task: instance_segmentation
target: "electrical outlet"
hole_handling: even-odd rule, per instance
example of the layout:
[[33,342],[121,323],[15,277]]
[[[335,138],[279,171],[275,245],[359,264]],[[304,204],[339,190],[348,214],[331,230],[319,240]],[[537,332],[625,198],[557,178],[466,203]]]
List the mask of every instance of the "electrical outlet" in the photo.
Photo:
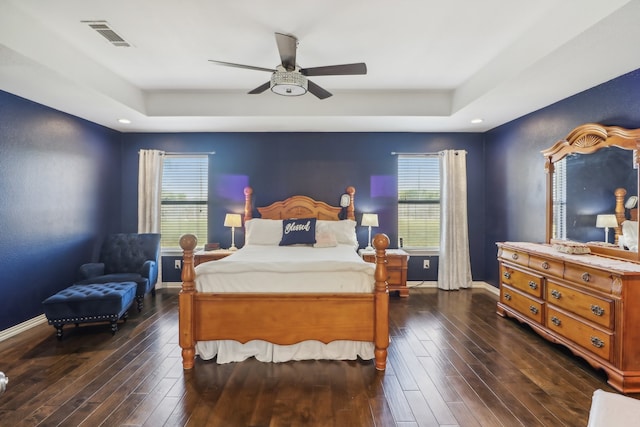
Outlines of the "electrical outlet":
[[425,259],[424,261],[423,259],[423,269],[429,269],[430,267],[430,261],[429,259]]
[[174,262],[174,268],[177,269],[181,269],[181,260],[177,259]]

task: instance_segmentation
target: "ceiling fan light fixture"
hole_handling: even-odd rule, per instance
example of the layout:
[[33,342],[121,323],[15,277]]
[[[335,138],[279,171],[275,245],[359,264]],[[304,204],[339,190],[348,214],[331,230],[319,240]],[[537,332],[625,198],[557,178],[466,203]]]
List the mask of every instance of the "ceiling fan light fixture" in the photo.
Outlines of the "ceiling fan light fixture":
[[308,89],[308,83],[306,77],[298,72],[276,71],[271,75],[270,85],[271,91],[279,95],[288,96],[297,96],[304,95]]

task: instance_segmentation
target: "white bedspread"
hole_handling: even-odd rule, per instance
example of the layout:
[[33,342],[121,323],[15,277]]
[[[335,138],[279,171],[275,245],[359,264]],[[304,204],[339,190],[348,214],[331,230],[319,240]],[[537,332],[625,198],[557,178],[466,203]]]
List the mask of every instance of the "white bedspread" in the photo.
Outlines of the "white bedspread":
[[352,248],[347,245],[325,248],[316,248],[305,246],[265,246],[256,245],[244,247],[230,256],[217,261],[200,264],[196,268],[196,290],[204,292],[356,292],[373,292],[375,264],[364,262]]
[[[307,246],[272,246],[250,245],[223,259],[200,264],[196,268],[196,289],[200,292],[302,292],[326,292],[330,293],[351,292],[373,292],[375,264],[364,262],[349,244],[326,248],[315,248]],[[236,341],[224,340],[196,343],[196,351],[202,359],[207,360],[217,357],[217,363],[237,362],[252,357],[265,362],[282,362],[290,360],[328,359],[335,360],[353,360],[359,357],[366,360],[374,359],[374,344],[369,342],[337,341],[326,344],[316,341],[307,341],[292,345],[277,345],[257,340],[243,344]]]

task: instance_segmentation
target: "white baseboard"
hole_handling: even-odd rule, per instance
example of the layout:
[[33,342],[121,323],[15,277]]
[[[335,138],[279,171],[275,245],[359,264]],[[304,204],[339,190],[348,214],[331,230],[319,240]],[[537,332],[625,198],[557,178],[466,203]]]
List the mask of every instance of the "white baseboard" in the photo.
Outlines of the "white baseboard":
[[[43,314],[4,330],[0,331],[0,342],[10,338],[20,333],[39,325],[47,322],[47,317]],[[169,288],[181,288],[182,282],[163,282],[161,286],[156,286],[156,289]]]
[[47,322],[46,316],[43,314],[36,317],[4,330],[0,331],[0,341],[3,341],[16,335],[27,330],[39,325]]
[[410,288],[433,288],[437,287],[437,281],[407,281],[407,287]]
[[[437,288],[437,281],[407,281],[407,287],[412,288]],[[472,288],[481,288],[486,290],[496,295],[499,295],[499,289],[483,281],[473,281],[472,284]]]
[[[0,331],[0,342],[10,338],[20,333],[39,325],[47,322],[46,316],[43,314],[4,330]],[[182,282],[163,282],[161,286],[156,286],[156,289],[167,288],[181,288]]]
[[[4,330],[0,331],[0,342],[12,337],[20,333],[39,325],[47,322],[46,316],[43,314]],[[416,281],[410,281],[406,283],[408,288],[433,288],[437,287],[437,281],[424,281],[420,282]],[[499,295],[499,289],[483,281],[476,281],[472,283],[472,288],[482,288],[496,295]],[[161,286],[156,288],[180,289],[182,285],[182,282],[163,282]]]
[[169,289],[174,288],[180,289],[182,286],[182,282],[163,282],[161,288],[165,288]]
[[498,296],[500,295],[500,291],[498,287],[493,286],[486,282],[482,281],[477,281],[479,282],[473,282],[472,287],[477,288],[482,288],[495,295]]

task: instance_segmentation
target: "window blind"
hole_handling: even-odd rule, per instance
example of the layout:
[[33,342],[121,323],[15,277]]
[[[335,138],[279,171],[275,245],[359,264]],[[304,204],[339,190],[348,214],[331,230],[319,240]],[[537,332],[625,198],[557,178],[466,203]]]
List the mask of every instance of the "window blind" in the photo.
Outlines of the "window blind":
[[402,240],[404,248],[439,250],[440,226],[440,160],[438,154],[399,154],[398,159],[398,237]]
[[208,221],[208,155],[167,154],[164,160],[162,182],[161,211],[161,248],[179,248],[179,237],[186,233],[194,234],[198,237],[200,242],[206,242],[208,237],[207,225]]
[[567,238],[566,220],[566,158],[554,163],[553,184],[552,186],[553,190],[553,221],[552,238],[563,239]]

